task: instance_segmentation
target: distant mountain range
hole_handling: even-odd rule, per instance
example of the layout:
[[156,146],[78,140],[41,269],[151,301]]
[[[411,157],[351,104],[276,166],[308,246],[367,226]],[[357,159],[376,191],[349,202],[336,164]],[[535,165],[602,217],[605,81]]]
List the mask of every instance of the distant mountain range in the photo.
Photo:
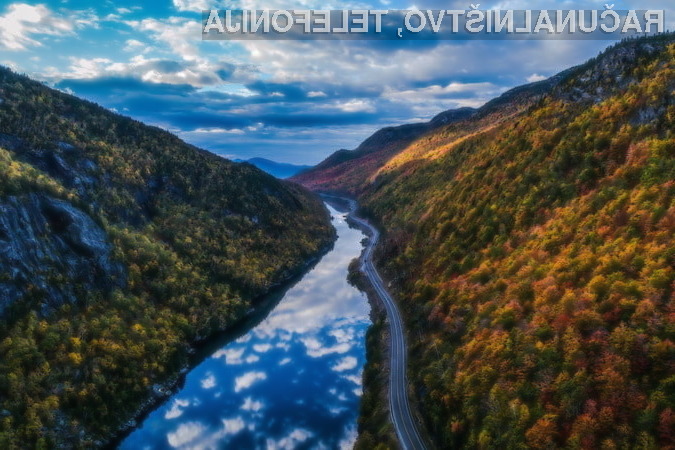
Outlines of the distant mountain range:
[[305,165],[297,165],[286,163],[280,163],[268,159],[256,157],[247,160],[235,159],[234,162],[245,162],[253,165],[277,178],[283,179],[292,177],[302,172],[311,168],[313,166]]
[[[439,448],[675,448],[675,345],[673,341],[675,299],[675,37],[672,33],[620,42],[592,60],[545,81],[516,88],[476,110],[452,115],[444,124],[412,125],[378,131],[355,151],[339,151],[314,168],[293,178],[314,190],[357,196],[364,214],[383,229],[381,244],[376,253],[379,267],[396,293],[408,328],[410,390],[428,432]],[[386,410],[386,405],[374,406],[371,401],[364,410],[360,448],[372,448],[386,439],[387,426],[369,421],[373,411]]]

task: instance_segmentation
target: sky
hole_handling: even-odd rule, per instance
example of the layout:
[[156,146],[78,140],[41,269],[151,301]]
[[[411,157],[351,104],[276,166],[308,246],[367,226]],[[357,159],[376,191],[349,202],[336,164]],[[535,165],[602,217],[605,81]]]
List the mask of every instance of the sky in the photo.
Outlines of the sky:
[[[338,2],[327,0],[188,0],[118,1],[51,0],[15,2],[0,0],[0,63],[58,89],[95,102],[107,108],[170,131],[190,143],[228,158],[263,157],[282,162],[313,165],[340,148],[352,149],[380,127],[427,120],[445,110],[467,106],[477,107],[509,88],[546,78],[592,57],[613,42],[609,41],[293,41],[201,41],[201,10],[206,9],[469,9],[469,1],[445,0],[381,0]],[[480,9],[605,9],[602,1],[505,0],[482,4]],[[615,0],[615,9],[665,9],[667,26],[672,30],[675,12],[672,0]]]

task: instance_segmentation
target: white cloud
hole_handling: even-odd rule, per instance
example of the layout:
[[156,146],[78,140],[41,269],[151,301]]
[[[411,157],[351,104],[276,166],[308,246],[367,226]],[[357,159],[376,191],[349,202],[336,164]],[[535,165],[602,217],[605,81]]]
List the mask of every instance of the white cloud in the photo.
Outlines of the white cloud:
[[210,432],[206,426],[198,422],[190,422],[181,424],[175,432],[167,433],[167,440],[172,447],[177,447],[196,450],[198,449],[202,450],[221,448],[223,440],[228,436],[236,435],[244,429],[255,430],[255,424],[248,424],[248,426],[241,416],[222,420],[222,428],[218,428],[215,432]]
[[259,353],[263,353],[267,352],[272,349],[272,345],[268,344],[270,343],[267,343],[263,344],[255,344],[253,347],[254,351],[258,352]]
[[384,98],[396,101],[409,102],[425,102],[431,99],[457,94],[476,94],[484,97],[493,95],[498,92],[498,88],[493,84],[489,82],[473,83],[464,83],[452,82],[444,86],[438,85],[433,85],[417,89],[397,90],[389,88],[386,89],[382,96]]
[[316,358],[321,357],[325,355],[336,353],[341,354],[347,353],[351,349],[351,345],[345,341],[334,346],[328,347],[324,346],[320,341],[313,337],[309,337],[307,338],[301,338],[301,340],[307,349],[307,354],[311,357]]
[[72,21],[56,15],[44,5],[38,5],[34,6],[23,3],[14,3],[8,7],[7,12],[0,16],[0,46],[10,50],[23,50],[29,47],[38,47],[42,45],[38,40],[33,39],[30,35],[62,35],[72,33],[76,25]]
[[312,433],[306,430],[302,429],[296,429],[287,436],[277,441],[270,439],[267,440],[266,445],[267,450],[284,450],[288,449],[288,450],[296,448],[299,444],[304,442],[311,437],[312,437]]
[[220,358],[225,357],[226,364],[231,365],[237,365],[243,363],[242,356],[244,352],[244,348],[234,348],[236,349],[229,348],[225,348],[219,350],[212,355],[213,358]]
[[198,422],[188,422],[180,425],[176,431],[167,434],[167,439],[170,445],[175,448],[180,447],[196,439],[206,430],[205,426]]
[[362,377],[361,376],[353,375],[346,375],[348,376],[344,376],[344,378],[350,381],[359,386],[361,386],[362,381]]
[[226,435],[234,435],[238,433],[245,428],[245,423],[241,417],[237,417],[232,419],[223,419],[223,423],[224,429],[223,433]]
[[206,0],[173,0],[173,6],[180,11],[201,12],[203,10],[210,9],[212,5]]
[[[207,133],[230,134],[235,134],[240,135],[245,134],[245,130],[235,128],[231,129],[226,129],[218,127],[211,128],[198,128],[192,131],[194,133]],[[243,354],[243,349],[241,351]]]
[[345,112],[374,112],[375,108],[371,101],[367,100],[354,99],[344,102],[339,102],[336,104],[337,108]]
[[256,412],[260,411],[263,407],[264,406],[262,402],[258,401],[254,401],[251,397],[247,397],[244,402],[244,403],[241,407],[242,410],[247,411],[251,411]]
[[538,73],[533,73],[533,74],[527,77],[526,80],[530,83],[540,81],[547,79],[547,77],[542,75],[536,74]]
[[130,39],[126,40],[125,45],[123,49],[125,51],[131,52],[132,51],[137,51],[142,47],[146,45],[142,42],[138,40],[134,39]]
[[260,360],[260,357],[256,355],[250,355],[248,356],[247,356],[245,361],[250,364],[253,363],[254,363]]
[[208,373],[206,377],[202,379],[200,383],[202,388],[205,389],[211,389],[215,387],[217,383],[215,377],[212,373]]
[[[189,85],[200,88],[209,87],[226,91],[233,86],[242,91],[241,95],[251,95],[245,89],[240,88],[241,84],[250,82],[257,69],[252,65],[224,62],[223,58],[208,58],[201,55],[198,49],[200,32],[200,22],[179,17],[169,17],[162,19],[127,20],[119,22],[131,27],[137,35],[125,40],[122,50],[136,54],[131,59],[124,61],[112,61],[107,58],[84,58],[71,56],[68,70],[49,70],[42,74],[43,77],[59,80],[66,79],[90,79],[108,76],[131,77],[154,83]],[[4,16],[0,16],[0,49],[4,46],[22,50],[26,44],[41,45],[27,35],[39,27],[41,33],[56,34],[52,29],[39,23],[26,26],[11,12]],[[75,23],[63,22],[63,33],[72,31],[85,23],[95,24],[97,20],[89,18],[83,13],[74,14]],[[38,14],[47,14],[45,7],[36,7],[38,12],[35,19],[46,23]],[[150,53],[170,55],[161,58],[157,57],[148,58],[143,55]],[[221,76],[226,77],[229,83],[223,83]],[[152,45],[142,40],[142,34]],[[61,23],[52,18],[50,22]],[[10,25],[1,26],[9,20]]]
[[332,416],[337,416],[341,414],[346,411],[347,411],[347,408],[341,407],[332,407],[328,409]]
[[184,408],[190,405],[190,401],[181,399],[175,399],[172,404],[171,408],[166,412],[164,417],[168,420],[180,417],[183,413],[183,408]]
[[239,392],[244,389],[248,388],[258,381],[264,380],[268,377],[264,372],[260,372],[252,371],[254,372],[249,372],[235,379],[235,392]]
[[[411,106],[423,107],[422,118],[426,119],[446,109],[461,106],[479,106],[502,92],[504,88],[538,71],[553,73],[582,62],[608,44],[591,42],[580,46],[578,41],[474,41],[467,45],[454,42],[441,42],[436,45],[426,47],[417,42],[398,48],[383,48],[369,42],[343,41],[244,41],[240,44],[248,51],[250,62],[257,65],[271,81],[279,83],[303,83],[310,92],[323,92],[327,79],[338,80],[330,87],[338,90],[344,87],[355,88],[366,94],[352,102],[346,101],[338,105],[343,111],[370,110],[367,98],[373,99],[382,95],[384,100],[395,101]],[[463,82],[467,79],[479,80],[475,82]],[[448,80],[444,84],[437,80]]]
[[308,337],[304,337],[300,338],[301,341],[305,346],[308,350],[317,350],[323,347],[323,344],[315,337],[312,336]]
[[347,429],[347,430],[345,435],[338,445],[341,450],[349,450],[353,448],[355,443],[358,436],[358,432],[356,427],[352,426]]
[[284,342],[279,342],[274,346],[277,348],[279,348],[285,351],[287,351],[290,349],[290,345],[288,343]]
[[186,61],[197,61],[206,62],[200,56],[197,48],[194,42],[200,42],[201,32],[201,22],[184,18],[170,17],[169,18],[160,20],[156,19],[145,19],[141,21],[129,21],[125,23],[139,31],[148,32],[153,40],[160,44],[166,44],[178,56]]
[[111,59],[103,58],[96,58],[90,59],[74,57],[70,57],[70,63],[71,61],[69,78],[82,79],[91,79],[99,77],[105,69],[105,67],[112,63]]
[[249,333],[237,339],[236,340],[235,342],[240,344],[248,342],[252,338],[252,334]]
[[329,334],[334,337],[335,337],[337,341],[341,343],[353,341],[355,338],[355,330],[351,326],[346,328],[337,328],[330,331]]
[[340,372],[349,370],[353,369],[357,366],[358,362],[356,358],[351,356],[348,356],[343,358],[335,365],[332,368],[333,371]]
[[189,63],[186,65],[172,61],[168,61],[172,66],[177,68],[177,70],[166,70],[162,65],[165,61],[157,58],[149,59],[145,59],[141,54],[131,59],[131,63],[118,63],[118,72],[136,75],[141,74],[141,80],[157,83],[178,84],[184,84],[194,86],[206,86],[216,84],[222,82],[219,76],[214,73],[215,67],[210,66],[197,63]]

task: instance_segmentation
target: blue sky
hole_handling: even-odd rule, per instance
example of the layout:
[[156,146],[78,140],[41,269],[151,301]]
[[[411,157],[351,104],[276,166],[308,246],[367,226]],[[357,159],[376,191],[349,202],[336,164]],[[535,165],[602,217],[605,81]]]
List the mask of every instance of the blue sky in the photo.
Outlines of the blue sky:
[[[272,9],[401,9],[420,8],[469,9],[469,2],[428,0],[424,1],[376,0],[333,3],[329,0],[242,0],[226,1],[196,0],[112,1],[56,0],[13,2],[0,0],[0,64],[129,116],[171,131],[191,143],[230,158],[264,157],[283,162],[314,164],[339,148],[353,148],[380,127],[427,119],[444,110],[465,106],[478,106],[509,88],[549,76],[592,57],[612,42],[600,41],[245,41],[202,41],[200,31],[201,10],[213,8]],[[604,2],[502,0],[481,5],[481,9],[603,8]],[[615,1],[615,9],[646,8],[666,10],[666,21],[672,30],[674,14],[672,0]]]

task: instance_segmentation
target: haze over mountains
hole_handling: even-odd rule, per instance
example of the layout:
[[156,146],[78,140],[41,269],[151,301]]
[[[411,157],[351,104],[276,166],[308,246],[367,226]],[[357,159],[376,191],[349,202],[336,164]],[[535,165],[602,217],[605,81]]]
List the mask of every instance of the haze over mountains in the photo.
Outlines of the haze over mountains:
[[306,267],[335,237],[323,203],[301,187],[278,180],[248,164],[236,164],[185,143],[166,132],[140,123],[0,68],[0,448],[100,447],[154,397],[162,395],[161,385],[175,378],[187,361],[190,344],[234,323],[249,311],[255,299]]
[[[370,138],[391,133],[390,138],[354,152],[341,151],[294,179],[315,190],[354,195],[385,236],[377,259],[399,297],[409,331],[410,379],[427,432],[440,448],[672,448],[675,444],[675,415],[673,313],[675,306],[675,241],[675,36],[671,34],[621,42],[590,61],[543,82],[516,88],[475,111],[436,127],[383,129]],[[387,428],[364,417],[360,445],[366,449],[386,440]]]
[[287,163],[282,163],[263,158],[252,158],[247,160],[242,160],[238,159],[233,161],[238,162],[246,162],[253,165],[263,171],[268,173],[277,178],[283,179],[291,177],[311,168],[313,166],[305,165],[298,165]]

